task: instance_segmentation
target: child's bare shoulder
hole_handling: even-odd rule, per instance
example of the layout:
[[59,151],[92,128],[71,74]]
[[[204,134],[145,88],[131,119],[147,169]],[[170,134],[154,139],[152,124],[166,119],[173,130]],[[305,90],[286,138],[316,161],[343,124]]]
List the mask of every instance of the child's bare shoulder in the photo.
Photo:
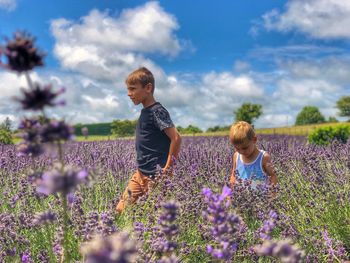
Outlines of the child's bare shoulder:
[[265,151],[263,155],[262,162],[263,166],[266,167],[266,165],[271,166],[272,164],[272,160],[271,155],[267,152]]

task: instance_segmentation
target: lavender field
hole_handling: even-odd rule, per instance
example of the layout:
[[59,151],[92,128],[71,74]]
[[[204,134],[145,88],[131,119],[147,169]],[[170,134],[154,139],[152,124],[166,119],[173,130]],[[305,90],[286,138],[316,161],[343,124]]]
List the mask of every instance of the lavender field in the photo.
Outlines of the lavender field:
[[[51,170],[60,157],[53,149],[36,158],[19,157],[14,146],[0,145],[0,189],[2,197],[0,205],[0,262],[57,262],[61,261],[64,246],[70,262],[101,262],[102,255],[110,254],[111,262],[280,262],[343,262],[350,256],[350,144],[342,145],[335,143],[327,147],[307,145],[305,137],[261,136],[259,146],[270,152],[277,170],[279,185],[275,199],[270,198],[267,189],[250,190],[249,185],[240,185],[232,191],[226,188],[231,170],[233,150],[226,137],[188,137],[183,140],[181,154],[175,166],[174,176],[160,179],[155,189],[120,216],[115,215],[114,209],[129,177],[135,169],[135,152],[133,140],[123,140],[92,142],[70,142],[63,146],[63,162],[68,166],[84,168],[88,173],[88,180],[68,196],[68,204],[66,208],[58,194],[46,194],[37,190],[43,171]],[[93,239],[98,235],[105,237],[101,239]],[[66,217],[63,208],[68,211]],[[54,182],[49,186],[54,187]]]

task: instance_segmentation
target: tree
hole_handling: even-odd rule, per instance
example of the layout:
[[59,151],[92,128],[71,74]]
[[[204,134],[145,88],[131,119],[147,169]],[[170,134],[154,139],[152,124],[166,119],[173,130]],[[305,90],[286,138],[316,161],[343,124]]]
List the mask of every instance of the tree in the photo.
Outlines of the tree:
[[191,134],[202,133],[202,131],[199,127],[191,125],[190,125],[185,128],[181,126],[177,126],[177,129],[179,133],[184,134]]
[[0,125],[0,144],[13,144],[12,135],[11,127],[12,125],[11,120],[7,117]]
[[236,111],[234,112],[236,116],[236,121],[245,121],[251,124],[252,124],[255,119],[259,118],[262,113],[262,105],[249,103],[243,103],[241,107]]
[[334,116],[330,116],[328,119],[328,122],[331,123],[335,123],[339,122]]
[[350,117],[350,96],[342,96],[337,102],[337,108],[338,108],[340,112],[339,115],[345,117]]
[[322,123],[326,122],[325,118],[321,113],[317,107],[313,106],[305,106],[299,113],[296,118],[295,126],[296,125],[302,125],[313,124]]
[[186,127],[187,133],[191,134],[202,133],[202,130],[198,127],[191,125],[190,124],[187,128]]
[[116,135],[120,137],[131,136],[135,134],[136,127],[137,121],[123,120],[114,120],[111,125],[111,130],[112,134]]
[[209,127],[207,130],[207,132],[212,132],[225,131],[229,131],[231,126],[219,126],[217,125],[213,127]]
[[12,122],[9,117],[5,117],[7,118],[0,124],[0,129],[4,129],[8,131],[11,131],[12,123]]

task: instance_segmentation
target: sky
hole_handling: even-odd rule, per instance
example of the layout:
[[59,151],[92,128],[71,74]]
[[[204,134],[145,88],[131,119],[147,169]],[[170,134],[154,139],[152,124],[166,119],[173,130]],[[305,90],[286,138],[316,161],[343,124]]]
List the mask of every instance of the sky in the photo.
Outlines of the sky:
[[[33,80],[44,85],[51,83],[56,90],[65,86],[66,92],[62,96],[66,101],[66,106],[49,110],[48,115],[57,118],[63,118],[72,124],[83,123],[109,122],[116,119],[138,119],[142,105],[134,106],[128,97],[124,81],[129,73],[143,65],[153,72],[156,81],[155,98],[167,108],[175,124],[183,126],[194,125],[204,130],[208,127],[230,125],[234,120],[234,113],[244,102],[257,103],[263,105],[263,114],[254,122],[257,128],[288,126],[294,124],[296,116],[304,106],[317,106],[326,117],[334,116],[339,119],[336,102],[341,96],[350,95],[350,1],[340,0],[203,0],[199,1],[83,0],[63,0],[59,1],[35,0],[0,0],[0,33],[2,46],[18,30],[26,30],[36,37],[36,45],[47,54],[44,60],[45,66],[30,73]],[[12,98],[20,95],[20,89],[28,87],[24,76],[0,69],[0,122],[9,117],[15,124],[28,113],[22,112]]]

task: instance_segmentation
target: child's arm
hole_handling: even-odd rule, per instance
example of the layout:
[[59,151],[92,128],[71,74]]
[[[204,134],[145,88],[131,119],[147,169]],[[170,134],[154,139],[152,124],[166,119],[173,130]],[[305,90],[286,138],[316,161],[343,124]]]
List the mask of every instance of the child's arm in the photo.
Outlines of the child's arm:
[[[274,168],[272,162],[271,157],[266,151],[263,157],[263,168],[265,172],[268,176],[269,180],[269,184],[273,187],[275,187],[277,183],[277,176]],[[275,192],[273,191],[272,195],[275,196]]]
[[178,156],[180,149],[181,141],[181,137],[176,128],[174,127],[171,127],[164,129],[164,131],[171,141],[169,150],[168,157],[166,164],[163,168],[163,169],[166,173],[172,166],[173,162],[172,158],[174,157],[176,160],[178,157]]
[[231,189],[234,185],[236,180],[235,170],[236,172],[236,165],[237,153],[236,151],[233,155],[233,164],[232,171],[229,183],[230,183]]

